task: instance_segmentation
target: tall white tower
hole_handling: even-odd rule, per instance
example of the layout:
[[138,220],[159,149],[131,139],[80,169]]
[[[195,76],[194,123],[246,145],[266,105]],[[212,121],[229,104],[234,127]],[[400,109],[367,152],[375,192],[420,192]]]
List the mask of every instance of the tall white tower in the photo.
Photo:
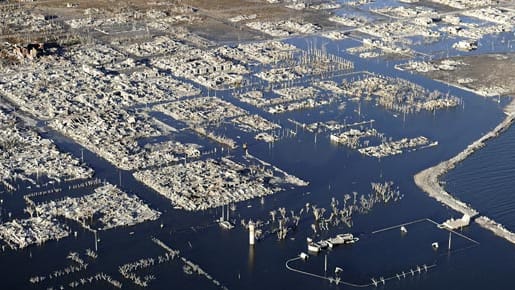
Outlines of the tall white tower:
[[254,245],[255,243],[255,225],[253,221],[249,221],[249,245]]

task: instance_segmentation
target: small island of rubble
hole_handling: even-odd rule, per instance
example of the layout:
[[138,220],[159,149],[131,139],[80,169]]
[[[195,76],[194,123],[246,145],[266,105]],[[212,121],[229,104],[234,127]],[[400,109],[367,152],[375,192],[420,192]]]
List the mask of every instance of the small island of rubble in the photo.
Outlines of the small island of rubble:
[[0,182],[9,190],[13,191],[16,187],[16,183],[21,180],[35,185],[41,183],[43,178],[59,182],[81,179],[87,179],[93,177],[94,171],[69,154],[60,152],[50,139],[42,138],[37,131],[27,125],[9,109],[3,106],[0,109],[0,150],[2,153],[0,156]]
[[177,207],[188,211],[203,210],[253,198],[272,194],[287,188],[284,186],[304,186],[309,184],[253,157],[247,156],[241,163],[225,157],[218,160],[212,159],[202,160],[165,167],[157,170],[147,170],[135,172],[134,177],[169,199]]
[[157,220],[161,213],[152,209],[144,203],[135,195],[130,196],[112,184],[107,184],[95,189],[94,193],[76,198],[67,197],[60,200],[46,202],[34,205],[34,213],[40,216],[50,216],[55,217],[62,216],[68,219],[76,221],[86,228],[92,227],[87,222],[98,215],[99,230],[106,230],[122,226],[130,226],[147,221]]
[[81,197],[66,197],[39,203],[29,198],[25,199],[28,204],[25,210],[31,217],[24,219],[16,219],[0,224],[0,239],[13,249],[20,249],[35,244],[40,245],[51,240],[58,240],[69,236],[71,232],[70,226],[65,223],[59,218],[63,217],[77,222],[85,228],[94,232],[98,230],[107,230],[123,226],[131,226],[148,221],[153,221],[159,219],[161,213],[151,208],[134,195],[130,196],[113,185],[105,184],[96,188],[92,194],[88,194]]

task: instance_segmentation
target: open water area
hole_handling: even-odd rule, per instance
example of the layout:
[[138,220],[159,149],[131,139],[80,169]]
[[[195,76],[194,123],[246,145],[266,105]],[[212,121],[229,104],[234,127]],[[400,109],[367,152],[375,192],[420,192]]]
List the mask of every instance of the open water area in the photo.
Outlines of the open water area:
[[510,128],[497,138],[490,141],[486,147],[471,156],[446,175],[445,180],[447,189],[464,201],[471,204],[480,211],[496,220],[512,231],[515,227],[514,192],[514,186],[515,168],[513,167],[515,155],[515,151],[511,145],[515,140],[515,130]]
[[[296,136],[286,136],[272,144],[261,142],[227,124],[218,129],[241,144],[245,140],[250,154],[310,183],[306,186],[284,191],[265,197],[237,203],[231,213],[236,225],[232,230],[222,229],[215,221],[221,214],[220,207],[193,213],[176,209],[167,199],[135,180],[130,171],[122,171],[69,139],[51,131],[43,135],[54,140],[59,148],[81,158],[96,171],[95,177],[117,185],[127,192],[138,196],[163,215],[157,220],[133,226],[99,232],[98,258],[90,259],[84,255],[85,250],[94,248],[94,234],[73,222],[65,221],[77,235],[16,251],[6,249],[0,253],[1,289],[59,289],[62,284],[67,288],[70,282],[102,272],[123,283],[123,289],[142,289],[118,274],[118,266],[144,258],[164,255],[165,250],[152,241],[153,236],[172,248],[180,251],[180,255],[194,262],[227,289],[352,289],[352,286],[330,284],[328,280],[304,275],[287,269],[285,262],[306,251],[306,237],[312,236],[311,222],[300,222],[299,227],[280,242],[275,235],[267,236],[252,247],[248,245],[248,231],[239,224],[240,219],[268,220],[270,211],[280,207],[297,211],[308,203],[329,208],[332,196],[341,201],[345,193],[369,194],[372,182],[393,181],[403,195],[400,201],[375,206],[370,212],[353,214],[353,227],[341,225],[319,233],[315,240],[349,232],[360,238],[356,244],[343,246],[312,256],[306,261],[297,260],[291,263],[293,267],[323,276],[334,276],[334,267],[342,267],[341,280],[367,286],[371,280],[395,276],[426,265],[433,268],[390,280],[377,287],[387,289],[511,289],[510,273],[515,273],[515,246],[472,223],[460,233],[479,241],[479,245],[453,234],[451,251],[447,250],[448,232],[425,220],[406,226],[408,232],[402,235],[398,228],[378,233],[372,233],[379,229],[426,218],[441,222],[457,214],[430,198],[414,184],[413,174],[455,155],[498,124],[504,117],[502,110],[505,100],[499,103],[418,75],[393,69],[398,61],[364,60],[344,52],[346,48],[357,44],[348,39],[326,45],[327,52],[339,55],[356,63],[354,72],[365,71],[409,80],[430,90],[447,92],[462,99],[463,105],[450,109],[412,114],[393,113],[366,101],[353,102],[342,97],[343,108],[339,102],[313,109],[270,115],[238,101],[229,90],[217,92],[217,96],[277,123],[286,129],[297,132]],[[485,214],[504,224],[510,229],[515,229],[515,213],[513,206],[515,164],[513,147],[515,130],[509,129],[445,176],[446,189]],[[437,146],[380,159],[364,156],[356,151],[330,143],[329,132],[311,133],[291,123],[288,118],[303,123],[333,120],[350,123],[374,119],[374,128],[392,138],[426,136],[432,141],[439,141]],[[176,260],[137,271],[140,276],[151,274],[157,278],[150,283],[149,289],[217,289],[221,288],[203,276],[184,273],[182,261]],[[202,151],[214,151],[202,158],[230,155],[240,159],[244,153],[242,147],[229,151],[186,130],[184,125],[160,113],[151,113],[154,117],[180,130],[173,138],[183,142],[194,142],[203,146]],[[9,213],[16,217],[25,217],[23,195],[40,190],[21,183],[19,191],[0,193],[2,200],[1,219],[6,220]],[[28,280],[34,276],[47,276],[70,265],[71,261],[65,257],[72,251],[80,253],[89,266],[85,270],[31,284]],[[68,190],[69,183],[52,185],[63,188],[62,192],[46,196],[40,200],[85,194],[89,188]],[[309,42],[324,43],[326,39],[293,38],[287,41],[305,49]],[[80,289],[109,289],[114,287],[102,281],[76,286]],[[334,78],[339,81],[359,76],[352,73]],[[435,242],[441,245],[436,250],[430,245]],[[327,253],[327,272],[323,269]]]

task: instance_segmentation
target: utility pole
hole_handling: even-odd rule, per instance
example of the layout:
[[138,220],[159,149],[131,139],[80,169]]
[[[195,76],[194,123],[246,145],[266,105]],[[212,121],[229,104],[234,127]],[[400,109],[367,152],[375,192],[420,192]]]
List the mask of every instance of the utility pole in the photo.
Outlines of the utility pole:
[[327,276],[327,254],[325,254],[324,269],[324,274],[326,278]]
[[451,249],[451,237],[452,233],[453,232],[449,231],[449,235],[448,246],[448,251],[452,250]]
[[98,252],[98,241],[97,234],[97,230],[94,230],[95,246],[95,252]]

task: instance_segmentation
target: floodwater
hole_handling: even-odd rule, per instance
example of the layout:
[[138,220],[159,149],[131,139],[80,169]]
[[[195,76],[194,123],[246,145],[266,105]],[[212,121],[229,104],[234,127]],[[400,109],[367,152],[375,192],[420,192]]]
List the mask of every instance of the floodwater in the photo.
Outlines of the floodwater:
[[[229,125],[223,128],[225,134],[242,143],[247,140],[251,154],[309,182],[309,186],[281,192],[265,198],[263,203],[256,199],[238,203],[232,215],[238,222],[236,228],[227,232],[213,222],[220,214],[220,208],[194,213],[174,209],[169,201],[133,179],[130,172],[120,171],[88,150],[84,150],[84,159],[96,172],[96,177],[120,186],[127,192],[136,194],[154,208],[164,213],[159,220],[130,227],[100,232],[99,257],[94,261],[83,254],[87,248],[94,248],[94,235],[75,224],[67,222],[78,235],[17,251],[0,252],[0,289],[56,289],[78,279],[103,272],[122,282],[124,289],[140,289],[118,273],[118,266],[142,258],[164,254],[164,250],[150,240],[155,236],[171,247],[181,251],[181,255],[196,263],[220,283],[230,289],[351,289],[347,286],[330,284],[327,280],[307,276],[287,270],[284,263],[306,249],[306,237],[312,235],[311,222],[303,223],[282,242],[272,236],[260,241],[252,248],[248,246],[248,232],[238,224],[240,219],[268,219],[270,211],[279,207],[297,210],[309,203],[327,207],[332,197],[342,200],[343,194],[355,191],[364,194],[370,192],[370,182],[393,181],[405,196],[399,202],[376,206],[369,214],[355,214],[353,227],[340,226],[322,234],[327,237],[350,231],[361,239],[357,244],[327,251],[328,269],[324,274],[324,253],[311,257],[307,262],[295,261],[291,266],[321,275],[332,275],[335,267],[343,267],[342,280],[360,284],[370,284],[370,278],[389,277],[423,265],[437,265],[428,271],[399,280],[389,280],[383,287],[387,289],[509,289],[507,274],[515,272],[515,246],[472,224],[461,233],[478,241],[478,245],[457,236],[453,237],[451,251],[447,250],[448,234],[427,221],[410,225],[406,236],[395,230],[372,234],[374,230],[415,220],[428,218],[440,222],[456,214],[427,196],[414,185],[413,174],[453,156],[504,119],[501,104],[408,72],[394,70],[395,61],[363,60],[344,52],[344,48],[355,44],[351,39],[327,44],[327,52],[341,55],[355,62],[355,71],[368,71],[407,79],[432,90],[437,89],[463,98],[465,105],[456,108],[413,115],[395,115],[371,103],[361,102],[359,115],[356,103],[348,101],[344,110],[338,109],[338,104],[278,115],[269,115],[237,101],[227,91],[217,93],[222,98],[298,132],[297,137],[281,139],[272,146],[253,140],[251,135],[240,132]],[[511,130],[489,143],[486,148],[473,155],[445,177],[449,190],[484,213],[515,229],[515,213],[513,209],[514,153],[515,130]],[[357,152],[329,143],[329,133],[312,134],[295,127],[287,118],[307,123],[328,120],[352,122],[375,119],[374,128],[394,138],[424,136],[439,142],[439,146],[378,160],[363,156]],[[220,289],[202,276],[184,274],[180,260],[137,271],[141,277],[151,273],[156,277],[149,289]],[[31,276],[50,276],[54,270],[65,268],[71,263],[66,257],[70,251],[78,251],[89,265],[85,271],[43,281],[35,286],[28,281]],[[14,193],[3,193],[2,219],[6,221],[10,211],[15,217],[24,217],[22,195],[32,190],[22,188]],[[58,146],[80,158],[82,147],[52,131],[46,136],[52,138]],[[172,137],[181,141],[199,143],[207,150],[220,147],[187,131]],[[110,289],[109,285],[101,282],[78,286],[83,289]],[[159,114],[152,115],[179,129],[181,124]],[[288,40],[300,47],[306,46],[306,41],[300,38]],[[240,157],[243,153],[240,148],[228,153]],[[84,189],[78,193],[68,193],[65,189],[60,195],[87,193]],[[441,247],[436,251],[430,246],[437,241]]]
[[446,188],[462,200],[470,204],[482,214],[492,218],[505,226],[512,231],[515,229],[515,156],[515,149],[513,145],[515,141],[515,129],[511,127],[497,138],[490,141],[485,148],[472,155],[445,176]]

